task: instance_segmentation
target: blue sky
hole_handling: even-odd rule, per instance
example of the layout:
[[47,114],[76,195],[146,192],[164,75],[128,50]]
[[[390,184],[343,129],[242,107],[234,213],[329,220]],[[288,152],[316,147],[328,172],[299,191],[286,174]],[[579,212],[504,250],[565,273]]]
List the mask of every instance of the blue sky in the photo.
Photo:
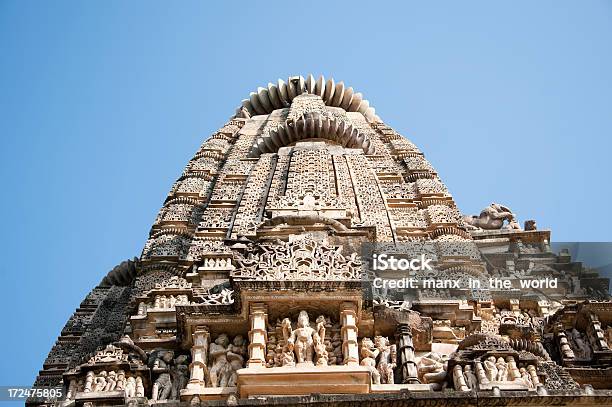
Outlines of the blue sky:
[[535,218],[540,228],[552,228],[554,241],[611,241],[612,222],[609,214],[612,136],[612,3],[608,1],[422,2],[228,2],[185,1],[173,4],[151,1],[0,1],[0,165],[3,221],[1,278],[4,316],[3,355],[0,384],[29,385],[66,320],[91,288],[119,261],[139,254],[155,216],[172,183],[203,140],[226,122],[242,99],[258,86],[299,73],[332,76],[366,95],[383,120],[417,144],[435,166],[464,213],[475,213],[493,201],[505,203],[522,219]]

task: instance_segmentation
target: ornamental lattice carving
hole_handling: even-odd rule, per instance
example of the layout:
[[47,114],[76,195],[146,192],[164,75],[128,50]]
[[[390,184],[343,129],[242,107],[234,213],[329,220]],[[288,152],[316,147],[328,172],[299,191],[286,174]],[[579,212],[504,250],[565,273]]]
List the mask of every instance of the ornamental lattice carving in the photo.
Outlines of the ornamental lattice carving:
[[302,280],[306,281],[317,280],[360,280],[362,276],[361,261],[355,252],[348,256],[342,254],[342,247],[332,246],[318,242],[310,238],[304,238],[288,242],[262,243],[256,247],[252,246],[244,255],[238,255],[235,260],[237,267],[232,273],[233,279],[264,280]]

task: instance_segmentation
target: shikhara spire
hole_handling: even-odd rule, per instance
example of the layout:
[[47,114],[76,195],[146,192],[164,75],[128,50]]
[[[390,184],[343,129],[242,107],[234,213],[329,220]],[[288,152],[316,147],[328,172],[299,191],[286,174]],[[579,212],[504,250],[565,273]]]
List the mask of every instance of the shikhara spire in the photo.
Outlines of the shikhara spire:
[[[156,403],[173,399],[191,403],[212,399],[256,403],[263,396],[288,404],[317,400],[302,397],[313,393],[335,405],[354,402],[378,404],[382,399],[411,405],[430,404],[436,400],[451,404],[462,397],[497,398],[499,392],[519,404],[548,403],[547,393],[564,403],[587,401],[578,384],[590,383],[598,388],[609,388],[608,372],[612,371],[612,351],[607,344],[612,322],[606,281],[582,269],[564,254],[556,255],[549,249],[550,232],[538,230],[531,219],[523,231],[511,209],[493,203],[478,216],[463,217],[437,172],[414,144],[385,124],[362,95],[332,79],[294,76],[251,93],[232,119],[204,142],[174,184],[153,224],[140,258],[125,262],[109,273],[87,297],[68,322],[38,376],[36,385],[64,386],[69,404]],[[405,258],[420,258],[429,267],[378,274],[368,268],[371,253],[388,253]],[[547,291],[520,290],[520,282],[526,279],[556,279],[557,289]],[[381,281],[393,277],[409,278],[417,283],[404,290],[369,284],[376,275]],[[423,281],[453,281],[446,289],[431,289]],[[597,402],[607,402],[609,395],[588,390]],[[455,401],[444,400],[433,392],[445,390]],[[507,281],[504,285],[488,287],[487,281]]]

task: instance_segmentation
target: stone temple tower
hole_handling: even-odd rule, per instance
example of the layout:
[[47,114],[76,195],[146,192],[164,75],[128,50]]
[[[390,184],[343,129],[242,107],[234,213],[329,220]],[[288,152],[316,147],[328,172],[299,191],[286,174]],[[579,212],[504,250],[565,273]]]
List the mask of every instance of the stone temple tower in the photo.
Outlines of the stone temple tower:
[[[539,231],[532,220],[522,229],[510,209],[493,203],[478,216],[464,217],[436,171],[416,146],[382,122],[363,95],[339,81],[293,76],[252,92],[230,120],[202,144],[174,184],[154,222],[141,256],[118,265],[91,291],[65,326],[36,379],[36,385],[63,388],[63,405],[147,405],[166,402],[263,404],[270,403],[376,404],[384,400],[407,405],[491,402],[504,395],[516,405],[610,403],[612,367],[611,333],[612,313],[607,294],[608,281],[572,262],[568,253],[554,254],[549,247],[550,231]],[[432,269],[393,271],[382,277],[412,279],[417,285],[395,289],[374,286],[364,246],[374,251],[432,259]],[[529,291],[520,288],[520,280],[556,281],[556,285]],[[29,400],[31,405],[50,404],[52,400]]]

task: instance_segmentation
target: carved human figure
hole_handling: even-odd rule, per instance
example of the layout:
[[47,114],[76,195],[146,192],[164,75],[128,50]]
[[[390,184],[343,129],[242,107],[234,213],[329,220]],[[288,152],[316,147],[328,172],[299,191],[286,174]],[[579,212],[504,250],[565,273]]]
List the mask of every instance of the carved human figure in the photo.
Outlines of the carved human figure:
[[380,336],[375,336],[375,348],[379,351],[377,367],[381,377],[381,382],[385,384],[394,384],[394,370],[397,365],[397,354],[395,345],[390,345],[388,338]]
[[136,395],[136,379],[131,376],[127,378],[125,387],[125,391],[126,397],[135,397]]
[[484,367],[486,372],[486,376],[489,381],[492,382],[497,381],[498,374],[498,370],[496,366],[496,358],[493,356],[489,356],[484,362]]
[[232,343],[228,345],[227,359],[228,363],[225,367],[221,380],[220,387],[224,386],[235,387],[237,384],[237,371],[242,368],[243,368],[246,355],[246,342],[241,335],[236,335],[233,339]]
[[105,371],[101,371],[96,377],[95,381],[95,385],[93,391],[96,392],[104,391],[104,389],[106,386],[107,382],[106,378],[107,376],[107,372]]
[[119,370],[117,373],[117,377],[115,389],[116,390],[120,391],[125,389],[125,383],[126,377],[125,379],[125,374],[124,370]]
[[464,367],[464,374],[467,386],[471,389],[477,389],[478,387],[478,381],[476,376],[472,370],[472,368],[469,364]]
[[178,400],[180,395],[180,390],[184,389],[189,381],[189,376],[188,355],[179,355],[174,361],[174,367],[172,371],[172,389],[170,399],[174,400]]
[[228,356],[231,352],[232,353],[240,355],[244,358],[247,354],[247,346],[246,341],[242,335],[236,335],[233,339],[231,344],[229,344],[228,349]]
[[314,348],[316,356],[316,366],[325,366],[328,364],[329,358],[325,343],[326,327],[325,328],[326,321],[325,317],[321,315],[317,318],[316,323],[316,328],[315,332],[313,336]]
[[530,388],[534,388],[534,386],[530,375],[524,367],[521,367],[519,370],[522,381]]
[[314,351],[314,341],[313,337],[314,333],[314,329],[310,325],[308,315],[306,311],[300,311],[298,318],[297,327],[291,334],[287,342],[289,350],[294,350],[296,358],[298,364],[303,363],[312,363]]
[[237,387],[238,373],[237,375],[238,370],[242,369],[244,365],[244,358],[240,355],[233,353],[228,353],[228,360],[229,364],[227,369],[228,375],[226,386],[231,387]]
[[508,372],[507,376],[507,380],[509,381],[520,380],[521,376],[520,372],[518,368],[515,360],[513,356],[507,356],[506,359]]
[[108,371],[107,382],[103,391],[112,391],[115,389],[116,385],[116,372],[114,371],[110,371],[109,373]]
[[499,357],[496,363],[496,367],[498,371],[497,376],[497,381],[499,382],[503,382],[508,380],[508,365],[506,361],[501,357]]
[[480,360],[476,360],[474,363],[475,373],[478,383],[483,385],[491,383],[490,382],[488,378],[488,374],[485,369],[484,370],[483,364]]
[[89,392],[93,391],[94,388],[95,374],[93,371],[88,371],[86,375],[84,387],[84,392]]
[[289,345],[289,340],[291,337],[293,331],[291,322],[289,318],[284,318],[281,325],[284,341],[284,345],[281,352],[281,366],[295,366],[295,358],[292,345]]
[[381,377],[380,373],[376,367],[376,360],[379,354],[379,350],[375,346],[371,339],[365,336],[362,340],[360,355],[362,359],[359,365],[366,367],[370,371],[372,384],[381,384]]
[[221,387],[223,383],[222,382],[224,372],[228,363],[227,356],[229,341],[229,337],[225,334],[220,334],[210,346],[209,351],[209,360],[211,364],[209,371],[210,379],[212,387]]
[[453,379],[454,389],[457,391],[469,391],[470,387],[467,384],[463,369],[461,365],[458,364],[454,366],[453,371]]
[[143,382],[142,377],[138,376],[136,378],[136,397],[143,397],[145,396],[144,391],[144,386]]
[[167,351],[162,353],[162,356],[156,359],[153,365],[153,372],[158,372],[160,373],[157,379],[155,380],[152,391],[152,400],[168,400],[172,390],[172,383],[170,371],[171,363],[175,354],[171,351]]
[[430,352],[419,360],[417,364],[417,374],[419,379],[422,383],[431,384],[432,390],[440,390],[445,387],[447,374],[447,360],[436,352]]

